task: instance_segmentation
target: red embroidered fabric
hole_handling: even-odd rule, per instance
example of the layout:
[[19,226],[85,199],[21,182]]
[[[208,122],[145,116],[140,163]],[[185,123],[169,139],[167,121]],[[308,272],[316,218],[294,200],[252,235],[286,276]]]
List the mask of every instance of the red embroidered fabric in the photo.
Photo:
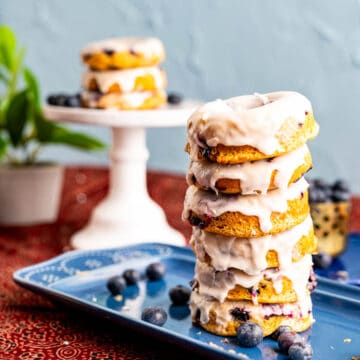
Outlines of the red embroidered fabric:
[[[105,195],[108,189],[108,170],[103,168],[91,168],[78,167],[66,169],[66,173],[61,207],[58,222],[54,224],[25,227],[0,227],[0,359],[44,360],[59,359],[109,360],[114,359],[168,359],[171,355],[171,360],[182,359],[189,354],[184,350],[155,340],[151,338],[146,338],[141,334],[62,307],[17,286],[12,280],[12,274],[15,270],[53,257],[69,249],[68,243],[71,234],[86,224],[92,209]],[[164,208],[169,222],[172,226],[182,232],[189,240],[191,227],[180,219],[186,186],[184,175],[173,175],[150,171],[148,175],[148,185],[150,196]],[[351,231],[360,231],[360,197],[353,201],[353,214],[351,224]]]

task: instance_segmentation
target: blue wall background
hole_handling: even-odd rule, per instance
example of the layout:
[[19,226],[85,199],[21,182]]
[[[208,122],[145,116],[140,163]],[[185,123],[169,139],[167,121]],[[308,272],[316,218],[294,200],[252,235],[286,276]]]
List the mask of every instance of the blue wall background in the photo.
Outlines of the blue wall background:
[[[320,176],[332,180],[340,177],[349,180],[354,191],[360,193],[359,138],[360,124],[360,1],[356,0],[221,0],[172,1],[168,0],[78,0],[74,1],[54,0],[0,0],[0,21],[13,27],[22,43],[28,47],[27,63],[37,74],[41,82],[43,95],[53,92],[65,91],[78,92],[81,69],[79,51],[87,42],[114,36],[156,36],[162,38],[167,50],[167,59],[164,66],[169,78],[169,90],[176,90],[191,98],[209,100],[256,92],[266,92],[276,90],[294,90],[304,93],[313,103],[314,111],[321,128],[320,136],[311,143],[314,161],[313,177]],[[148,142],[150,153],[149,167],[182,173],[186,171],[188,159],[183,150],[185,139],[185,128],[171,129],[153,129],[148,132]],[[86,154],[62,148],[51,148],[42,155],[47,158],[55,158],[67,163],[107,163],[107,154]],[[109,142],[108,129],[87,127],[75,127],[99,136]]]

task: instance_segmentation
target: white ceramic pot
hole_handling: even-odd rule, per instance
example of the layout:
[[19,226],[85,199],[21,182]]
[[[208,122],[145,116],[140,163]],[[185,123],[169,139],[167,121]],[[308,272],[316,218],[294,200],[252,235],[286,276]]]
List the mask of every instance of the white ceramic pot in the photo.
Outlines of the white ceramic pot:
[[29,225],[39,223],[50,223],[56,221],[58,214],[63,181],[63,167],[59,165],[54,165],[43,164],[39,165],[18,167],[0,166],[0,224],[5,225]]

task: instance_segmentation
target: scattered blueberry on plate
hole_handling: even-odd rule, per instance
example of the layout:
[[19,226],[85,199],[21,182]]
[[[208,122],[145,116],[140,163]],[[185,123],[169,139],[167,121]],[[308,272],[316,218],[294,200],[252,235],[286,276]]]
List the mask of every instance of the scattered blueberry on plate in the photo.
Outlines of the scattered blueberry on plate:
[[289,358],[292,360],[311,360],[313,355],[313,350],[310,344],[299,342],[300,343],[295,343],[291,345],[288,351]]
[[278,338],[282,333],[287,332],[291,332],[292,330],[289,326],[281,325],[271,336],[272,339],[277,341]]
[[163,263],[157,262],[156,263],[152,263],[147,266],[146,269],[146,274],[147,278],[151,281],[154,281],[162,279],[165,273],[165,266]]
[[133,269],[128,269],[124,271],[122,276],[123,276],[125,280],[127,285],[133,285],[137,284],[140,279],[140,274],[137,270]]
[[149,307],[145,308],[142,312],[141,319],[154,325],[161,326],[163,326],[167,320],[167,315],[166,311],[162,308],[157,306],[152,306],[154,307]]
[[125,279],[121,276],[120,276],[117,275],[112,277],[108,280],[106,285],[111,294],[115,296],[118,295],[122,294],[126,287],[126,283]]
[[288,332],[284,332],[280,334],[277,341],[280,352],[287,354],[289,349],[291,345],[295,343],[302,342],[302,338],[296,332],[292,331]]
[[242,323],[239,327],[237,331],[237,340],[240,345],[244,347],[254,347],[258,345],[263,339],[263,331],[261,327],[261,326],[256,323],[251,321],[247,321],[247,322]]
[[332,260],[332,256],[324,252],[319,251],[317,254],[314,254],[312,255],[313,265],[315,269],[324,269],[328,268],[331,264],[333,259]]
[[190,298],[191,292],[189,288],[182,285],[178,285],[172,288],[171,288],[169,292],[169,296],[171,300],[174,305],[183,305],[187,304]]

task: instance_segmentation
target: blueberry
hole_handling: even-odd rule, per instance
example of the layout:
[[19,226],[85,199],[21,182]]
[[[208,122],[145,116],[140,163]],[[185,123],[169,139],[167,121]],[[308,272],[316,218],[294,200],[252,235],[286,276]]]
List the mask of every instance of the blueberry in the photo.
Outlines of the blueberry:
[[331,262],[332,263],[332,256],[324,252],[318,252],[320,253],[314,254],[312,256],[313,264],[315,269],[325,269],[330,266]]
[[249,321],[242,323],[237,330],[237,340],[240,345],[244,347],[254,347],[260,343],[263,339],[263,331],[261,327],[256,323]]
[[190,289],[186,287],[181,285],[177,285],[176,287],[171,288],[169,292],[169,296],[171,300],[174,305],[184,305],[188,302],[190,298],[191,291]]
[[273,340],[277,340],[280,335],[285,332],[291,332],[292,330],[289,326],[281,325],[271,336],[271,337]]
[[324,188],[328,185],[323,179],[317,178],[318,179],[313,179],[313,185],[315,188],[319,188],[323,189]]
[[302,339],[296,332],[292,331],[288,332],[284,332],[281,334],[279,336],[277,340],[280,352],[287,354],[285,353],[287,353],[290,346],[295,343],[303,341],[302,340]]
[[351,196],[350,192],[346,190],[337,189],[332,192],[332,200],[335,202],[344,202],[349,201]]
[[328,188],[324,187],[325,188],[314,188],[314,187],[309,189],[309,199],[310,203],[321,203],[326,202],[330,200],[331,193],[329,193]]
[[169,93],[167,97],[167,100],[169,104],[176,105],[181,103],[183,99],[182,95],[181,95],[177,93]]
[[145,308],[142,312],[141,319],[152,324],[159,326],[163,326],[167,320],[167,314],[165,310],[160,307],[155,306],[153,307],[149,307]]
[[203,157],[208,160],[210,160],[212,149],[211,147],[205,146],[204,147],[200,147],[200,152]]
[[69,95],[71,96],[67,96],[65,101],[64,105],[68,107],[81,107],[81,100],[79,96],[77,95]]
[[193,226],[200,227],[198,228],[203,229],[209,224],[210,218],[211,217],[205,218],[207,219],[202,219],[198,217],[191,215],[189,218],[189,223]]
[[140,273],[136,270],[132,269],[128,269],[124,271],[122,276],[123,276],[125,280],[127,285],[133,285],[137,283],[140,279]]
[[346,192],[350,192],[350,188],[348,184],[345,180],[336,180],[332,186],[332,189],[335,190],[341,190]]
[[58,106],[65,106],[65,102],[67,98],[67,96],[63,94],[55,94],[53,95],[49,95],[47,98],[47,103],[51,105]]
[[149,280],[153,281],[162,279],[164,275],[165,271],[165,265],[159,262],[155,262],[157,263],[152,263],[147,266],[146,269],[146,275]]
[[230,312],[230,313],[236,320],[243,321],[248,321],[250,317],[249,316],[249,312],[243,308],[238,307],[234,307]]
[[121,294],[124,291],[126,287],[126,283],[125,279],[121,276],[120,276],[117,275],[112,277],[108,280],[106,286],[113,296]]
[[299,342],[300,343],[295,343],[291,345],[288,351],[289,358],[292,360],[308,360],[312,359],[313,351],[313,350],[310,344]]
[[311,268],[309,277],[308,282],[308,288],[310,292],[313,292],[317,286],[317,279],[314,271],[313,268]]
[[57,95],[49,95],[47,98],[47,103],[50,105],[57,105]]
[[103,51],[106,55],[110,56],[114,54],[115,51],[112,49],[103,49]]

